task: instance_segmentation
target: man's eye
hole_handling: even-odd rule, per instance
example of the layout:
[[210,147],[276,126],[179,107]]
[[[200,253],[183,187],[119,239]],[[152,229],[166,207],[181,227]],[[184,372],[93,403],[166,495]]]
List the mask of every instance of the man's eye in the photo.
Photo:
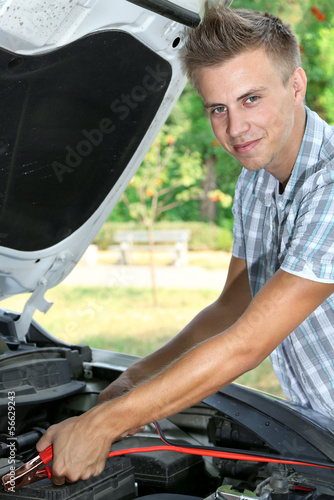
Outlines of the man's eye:
[[218,115],[225,112],[226,111],[226,107],[224,106],[219,106],[217,107],[216,107],[212,109],[212,113]]
[[259,98],[258,96],[253,96],[249,97],[246,101],[246,103],[252,103],[256,102]]

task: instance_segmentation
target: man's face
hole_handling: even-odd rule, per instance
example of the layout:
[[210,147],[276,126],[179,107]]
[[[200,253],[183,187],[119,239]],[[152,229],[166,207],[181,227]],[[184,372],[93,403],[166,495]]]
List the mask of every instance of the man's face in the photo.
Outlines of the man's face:
[[204,102],[204,106],[208,110],[213,130],[218,140],[227,152],[236,158],[242,166],[253,171],[264,168],[282,181],[280,172],[284,172],[293,167],[300,144],[300,133],[295,134],[295,99],[294,80],[293,75],[285,86],[280,73],[263,49],[257,49],[242,54],[223,64],[198,70],[197,75],[199,88]]

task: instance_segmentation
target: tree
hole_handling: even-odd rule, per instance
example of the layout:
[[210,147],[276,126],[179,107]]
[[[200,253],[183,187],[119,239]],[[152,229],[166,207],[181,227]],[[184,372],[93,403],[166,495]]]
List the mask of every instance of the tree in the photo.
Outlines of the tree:
[[295,26],[296,31],[300,44],[303,66],[308,77],[308,88],[306,101],[310,108],[317,112],[326,120],[330,123],[334,124],[334,32],[333,23],[334,19],[332,2],[327,0],[317,3],[304,1],[304,6],[302,19]]
[[130,217],[136,220],[147,228],[152,228],[154,223],[159,217],[163,213],[182,204],[189,199],[201,197],[199,183],[203,176],[200,154],[196,151],[191,151],[177,144],[176,136],[170,134],[169,126],[164,126],[145,158],[139,170],[130,182],[129,186],[122,196],[122,200],[128,208]]
[[[142,185],[141,200],[131,186],[126,195],[131,204],[119,203],[113,215],[124,220],[129,217],[139,220],[140,211],[147,219],[154,213],[154,220],[165,218],[171,220],[205,220],[230,228],[233,223],[230,200],[234,193],[235,185],[241,169],[240,165],[221,148],[215,139],[200,97],[188,84],[169,118],[158,141],[153,146],[133,182],[137,189]],[[332,0],[321,0],[316,4],[310,0],[275,0],[234,0],[233,8],[244,7],[263,11],[267,10],[291,24],[299,39],[303,65],[308,76],[308,89],[306,99],[308,105],[331,123],[334,123],[334,38]],[[161,173],[148,175],[149,161],[165,166]],[[164,158],[168,151],[171,157],[167,163]],[[168,144],[167,137],[172,138],[173,144]],[[224,201],[225,193],[229,198]],[[145,202],[142,194],[146,196]]]
[[146,228],[149,236],[150,258],[150,264],[154,304],[157,304],[157,293],[154,268],[154,248],[153,227],[155,222],[161,214],[181,205],[192,199],[200,199],[211,196],[224,205],[231,205],[232,199],[219,190],[203,192],[201,185],[204,173],[202,165],[202,159],[199,151],[189,149],[182,141],[177,139],[186,130],[187,124],[183,120],[182,124],[166,124],[162,129],[145,158],[140,168],[131,181],[122,198],[123,203],[127,206],[130,217]]

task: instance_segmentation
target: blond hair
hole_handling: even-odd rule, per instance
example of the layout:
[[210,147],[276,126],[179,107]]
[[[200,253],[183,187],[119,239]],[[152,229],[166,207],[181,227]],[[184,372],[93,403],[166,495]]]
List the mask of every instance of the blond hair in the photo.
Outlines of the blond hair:
[[298,42],[290,27],[280,19],[268,13],[262,14],[256,11],[244,9],[232,9],[222,5],[210,9],[207,13],[198,27],[189,33],[182,55],[187,75],[192,85],[198,88],[196,74],[198,69],[217,65],[228,61],[244,52],[260,48],[265,50],[269,58],[274,62],[281,74],[282,80],[285,85],[296,68],[301,66],[300,52]]

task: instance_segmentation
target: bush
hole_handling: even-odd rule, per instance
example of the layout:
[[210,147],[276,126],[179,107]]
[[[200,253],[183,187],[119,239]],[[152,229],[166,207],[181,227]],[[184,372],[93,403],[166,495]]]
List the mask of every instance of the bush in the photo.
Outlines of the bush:
[[[230,251],[232,247],[233,237],[231,227],[220,227],[216,225],[202,222],[162,221],[155,224],[154,229],[189,229],[190,233],[189,250],[198,251],[221,250]],[[146,229],[142,226],[140,226],[135,222],[111,222],[107,221],[101,229],[94,241],[100,250],[105,250],[114,243],[114,234],[116,230]]]
[[216,249],[219,250],[229,251],[232,249],[233,241],[233,234],[231,230],[232,229],[224,228],[219,228],[219,231],[217,237],[217,245]]

